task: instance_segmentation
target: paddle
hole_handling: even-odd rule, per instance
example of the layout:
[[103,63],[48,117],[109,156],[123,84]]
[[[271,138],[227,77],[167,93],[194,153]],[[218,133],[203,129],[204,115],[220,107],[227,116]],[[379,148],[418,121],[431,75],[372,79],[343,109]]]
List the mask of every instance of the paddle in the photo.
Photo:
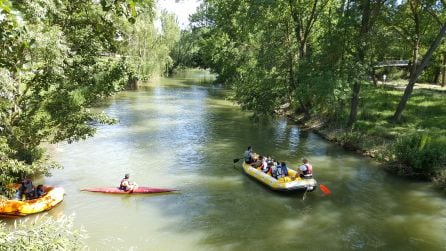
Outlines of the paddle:
[[302,200],[305,200],[306,196],[306,194],[309,190],[307,186],[307,189],[306,189],[302,198]]
[[326,195],[330,195],[331,193],[332,192],[328,189],[329,188],[324,185],[320,184],[320,186],[319,186],[321,191]]

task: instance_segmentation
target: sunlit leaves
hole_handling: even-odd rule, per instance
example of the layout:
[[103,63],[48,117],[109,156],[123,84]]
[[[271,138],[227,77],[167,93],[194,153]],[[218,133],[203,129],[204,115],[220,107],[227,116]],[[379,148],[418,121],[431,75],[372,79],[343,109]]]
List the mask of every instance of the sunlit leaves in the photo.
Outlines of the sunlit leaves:
[[126,44],[116,36],[127,29],[128,18],[138,18],[138,2],[149,8],[147,13],[152,13],[153,1],[114,0],[98,1],[76,1],[54,0],[19,1],[10,2],[3,0],[0,3],[0,136],[2,143],[2,174],[0,185],[4,185],[29,175],[48,174],[48,170],[54,166],[47,158],[40,146],[44,142],[76,141],[94,135],[96,123],[111,123],[115,121],[102,114],[93,113],[89,108],[123,88],[128,78],[128,68],[123,57],[114,56]]
[[56,219],[48,216],[40,216],[31,221],[30,219],[20,220],[14,224],[14,228],[11,230],[7,227],[5,223],[0,223],[0,250],[79,250],[84,247],[83,241],[86,237],[85,229],[74,229],[73,216],[68,217],[64,216]]
[[161,75],[172,62],[172,60],[169,56],[170,52],[177,40],[179,40],[180,31],[174,15],[165,12],[161,12],[160,17],[161,27],[156,27],[151,9],[141,8],[138,13],[138,17],[134,25],[127,28],[123,34],[123,41],[126,45],[122,47],[121,53],[126,55],[125,61],[128,68],[130,78],[138,80],[146,80],[156,75]]

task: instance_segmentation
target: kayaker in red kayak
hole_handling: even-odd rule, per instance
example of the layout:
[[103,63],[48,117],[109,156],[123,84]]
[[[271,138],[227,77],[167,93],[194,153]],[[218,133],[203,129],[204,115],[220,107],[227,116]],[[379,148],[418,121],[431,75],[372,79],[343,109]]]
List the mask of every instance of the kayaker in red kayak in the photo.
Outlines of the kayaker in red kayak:
[[129,180],[129,174],[125,174],[125,177],[121,180],[120,184],[119,189],[126,191],[132,191],[138,187],[136,183]]

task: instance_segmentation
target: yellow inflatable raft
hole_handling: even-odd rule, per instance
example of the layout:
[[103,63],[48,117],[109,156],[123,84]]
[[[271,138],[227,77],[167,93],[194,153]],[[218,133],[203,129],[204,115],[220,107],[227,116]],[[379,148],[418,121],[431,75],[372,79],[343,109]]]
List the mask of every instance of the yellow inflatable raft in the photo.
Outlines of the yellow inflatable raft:
[[279,180],[273,177],[268,174],[263,173],[262,171],[258,170],[250,165],[243,162],[243,168],[245,173],[249,175],[263,183],[269,187],[273,190],[280,191],[312,191],[316,188],[317,182],[314,178],[310,179],[301,179],[300,177],[293,179],[297,172],[289,168],[288,169],[288,176],[284,178],[279,179]]
[[0,200],[0,216],[6,217],[9,216],[24,216],[32,214],[38,213],[49,210],[55,206],[63,200],[64,196],[64,189],[61,187],[53,187],[45,186],[43,190],[47,193],[41,197],[35,199],[22,201],[16,200]]

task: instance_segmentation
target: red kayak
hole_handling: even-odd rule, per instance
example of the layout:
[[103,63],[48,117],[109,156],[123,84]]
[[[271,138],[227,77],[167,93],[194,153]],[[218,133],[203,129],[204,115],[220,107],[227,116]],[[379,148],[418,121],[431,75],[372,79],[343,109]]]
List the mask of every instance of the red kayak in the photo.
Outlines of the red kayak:
[[81,191],[98,192],[104,193],[121,194],[141,193],[145,194],[146,193],[163,193],[176,191],[178,190],[172,189],[159,188],[145,187],[139,187],[131,191],[126,191],[122,190],[117,187],[104,187],[102,188],[89,188],[81,189]]

